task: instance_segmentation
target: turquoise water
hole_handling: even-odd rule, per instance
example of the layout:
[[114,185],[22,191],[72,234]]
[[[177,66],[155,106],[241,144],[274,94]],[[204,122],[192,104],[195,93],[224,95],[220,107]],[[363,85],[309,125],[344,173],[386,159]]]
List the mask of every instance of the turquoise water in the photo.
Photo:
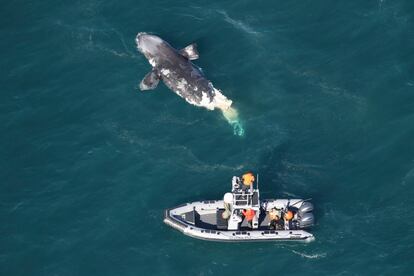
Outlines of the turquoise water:
[[[3,1],[0,11],[1,108],[0,275],[231,275],[266,275],[275,273],[281,275],[400,275],[414,273],[414,219],[414,5],[408,1],[128,1]],[[312,197],[316,208],[315,242],[309,244],[289,243],[230,244],[201,241],[189,238],[163,224],[163,209],[188,201],[220,198],[229,189],[231,177],[247,170],[259,172],[263,197]],[[219,111],[210,111],[190,105],[162,85],[152,92],[140,93],[137,85],[151,68],[144,57],[136,51],[134,37],[140,31],[155,32],[179,49],[194,41],[199,45],[200,59],[195,62],[218,89],[234,101],[245,131],[244,137],[236,136]]]

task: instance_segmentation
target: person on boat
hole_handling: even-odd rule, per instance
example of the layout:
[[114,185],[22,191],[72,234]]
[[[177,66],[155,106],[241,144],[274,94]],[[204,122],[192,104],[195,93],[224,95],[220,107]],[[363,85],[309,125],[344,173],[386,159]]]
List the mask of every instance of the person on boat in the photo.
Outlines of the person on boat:
[[284,217],[285,220],[288,221],[292,220],[294,215],[292,211],[291,210],[287,210],[289,211],[285,212]]
[[269,213],[269,221],[270,219],[269,228],[272,230],[278,230],[283,228],[281,224],[281,211],[276,208],[272,208],[270,212]]
[[249,172],[244,174],[243,174],[242,178],[243,190],[247,190],[251,188],[255,180],[253,173]]
[[252,221],[255,216],[256,213],[255,212],[253,209],[244,209],[243,208],[242,213],[246,219],[249,227],[252,228]]

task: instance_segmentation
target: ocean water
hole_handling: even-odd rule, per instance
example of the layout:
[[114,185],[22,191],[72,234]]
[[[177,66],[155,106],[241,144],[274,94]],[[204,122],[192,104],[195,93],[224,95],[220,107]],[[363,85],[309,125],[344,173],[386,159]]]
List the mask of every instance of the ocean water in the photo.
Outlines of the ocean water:
[[[127,1],[20,1],[2,1],[0,12],[1,116],[0,143],[0,275],[271,275],[408,275],[414,273],[414,8],[412,1],[385,0],[371,1]],[[312,198],[316,208],[315,242],[309,243],[216,243],[192,239],[163,224],[163,209],[189,201],[220,198],[230,187],[231,177],[247,170],[259,172],[262,197],[289,197]],[[179,49],[195,41],[199,45],[200,59],[195,62],[218,89],[233,101],[246,132],[237,137],[219,112],[191,106],[161,84],[156,90],[143,93],[138,90],[139,83],[151,67],[136,49],[135,35],[142,31],[155,33]]]

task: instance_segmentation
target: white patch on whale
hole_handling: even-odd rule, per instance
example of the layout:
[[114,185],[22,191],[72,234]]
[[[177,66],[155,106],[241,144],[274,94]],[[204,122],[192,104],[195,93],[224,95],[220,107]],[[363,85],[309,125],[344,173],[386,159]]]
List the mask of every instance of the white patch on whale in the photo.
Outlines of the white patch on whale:
[[214,102],[216,107],[221,109],[224,110],[228,109],[232,105],[232,101],[222,94],[221,90],[217,89],[213,87],[213,90],[215,95],[213,99]]
[[181,78],[183,79],[179,79],[177,83],[177,85],[176,85],[179,90],[185,90],[188,83],[186,80],[187,79]]
[[202,98],[199,104],[199,106],[202,106],[210,110],[214,110],[215,106],[214,103],[210,98],[206,92],[202,91]]
[[156,66],[156,63],[154,58],[150,58],[149,60],[148,58],[149,63],[154,67]]
[[168,69],[163,68],[163,69],[160,70],[161,72],[164,76],[168,76],[170,74],[170,70]]

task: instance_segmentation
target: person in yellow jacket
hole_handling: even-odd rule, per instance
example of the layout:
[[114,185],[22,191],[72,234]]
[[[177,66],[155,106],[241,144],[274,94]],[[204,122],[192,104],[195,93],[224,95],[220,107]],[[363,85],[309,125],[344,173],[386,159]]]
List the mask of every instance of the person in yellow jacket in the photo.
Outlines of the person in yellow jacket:
[[252,188],[252,186],[255,180],[255,176],[250,172],[249,172],[242,175],[242,182],[244,190]]

